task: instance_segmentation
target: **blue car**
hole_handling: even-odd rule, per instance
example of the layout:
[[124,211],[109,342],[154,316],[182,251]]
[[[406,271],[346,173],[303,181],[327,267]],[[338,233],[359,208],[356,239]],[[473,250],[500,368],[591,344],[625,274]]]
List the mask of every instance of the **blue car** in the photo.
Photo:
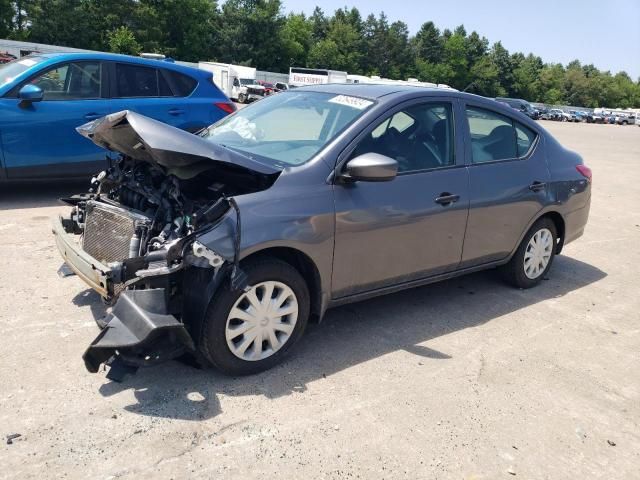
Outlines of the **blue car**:
[[84,177],[105,169],[113,158],[113,154],[99,147],[76,132],[76,127],[107,114],[125,110],[133,111],[185,130],[193,132],[210,125],[235,110],[235,107],[213,82],[212,73],[163,61],[106,53],[66,53],[62,54],[35,54],[0,66],[0,181],[28,180],[42,178],[59,178]]

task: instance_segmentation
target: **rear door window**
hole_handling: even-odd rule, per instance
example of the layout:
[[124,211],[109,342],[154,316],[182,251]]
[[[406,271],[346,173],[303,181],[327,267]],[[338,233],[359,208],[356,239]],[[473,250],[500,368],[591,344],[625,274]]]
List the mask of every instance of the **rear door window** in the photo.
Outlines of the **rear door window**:
[[159,91],[158,71],[154,68],[118,63],[116,66],[116,80],[118,97],[122,98],[141,97],[159,97]]
[[472,163],[480,163],[501,160],[512,159],[518,156],[517,152],[516,137],[512,122],[509,117],[484,109],[467,106],[466,113],[471,139]]

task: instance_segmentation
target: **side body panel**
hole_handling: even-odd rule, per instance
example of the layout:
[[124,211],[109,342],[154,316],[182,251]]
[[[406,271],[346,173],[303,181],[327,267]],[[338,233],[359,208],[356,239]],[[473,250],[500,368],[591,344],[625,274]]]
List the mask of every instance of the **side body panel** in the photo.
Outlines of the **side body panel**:
[[[375,127],[385,118],[405,108],[435,102],[452,103],[453,117],[455,164],[450,167],[399,174],[393,181],[380,183],[358,182],[351,184],[336,183],[334,190],[336,209],[336,231],[332,288],[332,298],[339,298],[435,275],[454,270],[460,262],[468,212],[468,174],[464,161],[462,137],[458,134],[460,117],[459,104],[455,99],[446,97],[435,100],[428,97],[419,97],[387,110],[386,115],[370,123],[369,129]],[[445,195],[458,195],[458,201],[445,205],[438,204],[434,199]],[[357,145],[363,135],[361,133],[351,146]]]
[[[539,135],[533,148],[526,157],[518,159],[503,160],[472,164],[469,131],[468,124],[465,120],[463,127],[465,131],[466,145],[466,159],[469,171],[470,197],[469,215],[462,259],[460,267],[465,268],[508,258],[531,221],[545,206],[552,202],[549,192],[550,175],[544,152],[544,139]],[[485,105],[467,102],[469,106],[491,109]],[[542,184],[540,189],[532,190],[534,183]],[[509,116],[524,124],[524,120]],[[496,109],[496,113],[503,113]]]
[[[47,100],[24,104],[17,98],[2,97],[0,101],[0,132],[7,178],[11,180],[48,176],[54,177],[71,176],[88,176],[106,167],[108,152],[98,147],[78,134],[75,129],[82,124],[113,112],[113,107],[107,98],[68,100]],[[31,72],[31,76],[49,69],[54,65],[47,64],[41,69]]]

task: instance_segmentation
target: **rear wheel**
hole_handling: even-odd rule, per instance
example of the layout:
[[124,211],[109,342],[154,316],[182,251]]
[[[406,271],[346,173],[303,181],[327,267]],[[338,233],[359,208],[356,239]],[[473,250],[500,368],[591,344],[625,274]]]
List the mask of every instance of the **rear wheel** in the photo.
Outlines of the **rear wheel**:
[[201,341],[201,349],[206,359],[225,374],[234,375],[244,375],[257,373],[270,368],[280,362],[302,335],[307,324],[309,313],[309,293],[305,282],[297,270],[288,264],[276,259],[263,258],[243,266],[244,272],[248,275],[248,291],[236,291],[223,286],[213,299],[206,314],[204,331]]
[[510,261],[502,269],[504,278],[511,284],[519,288],[530,288],[538,284],[544,277],[551,267],[555,254],[555,250],[557,243],[557,232],[554,222],[547,218],[542,218],[535,223],[527,233]]

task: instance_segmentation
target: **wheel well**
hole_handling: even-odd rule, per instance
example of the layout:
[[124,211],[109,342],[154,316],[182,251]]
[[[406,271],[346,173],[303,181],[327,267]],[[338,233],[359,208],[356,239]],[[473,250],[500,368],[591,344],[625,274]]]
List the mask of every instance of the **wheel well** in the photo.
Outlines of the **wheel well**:
[[565,235],[565,223],[563,217],[557,212],[549,212],[544,215],[540,218],[548,218],[553,221],[554,225],[555,225],[558,238],[558,242],[556,248],[556,254],[561,253],[564,243]]
[[321,307],[322,289],[320,275],[316,266],[309,256],[297,249],[286,247],[272,247],[253,253],[242,260],[243,262],[258,257],[267,257],[276,258],[289,264],[299,272],[306,282],[310,298],[310,310],[312,315],[317,319],[320,317],[322,306]]

